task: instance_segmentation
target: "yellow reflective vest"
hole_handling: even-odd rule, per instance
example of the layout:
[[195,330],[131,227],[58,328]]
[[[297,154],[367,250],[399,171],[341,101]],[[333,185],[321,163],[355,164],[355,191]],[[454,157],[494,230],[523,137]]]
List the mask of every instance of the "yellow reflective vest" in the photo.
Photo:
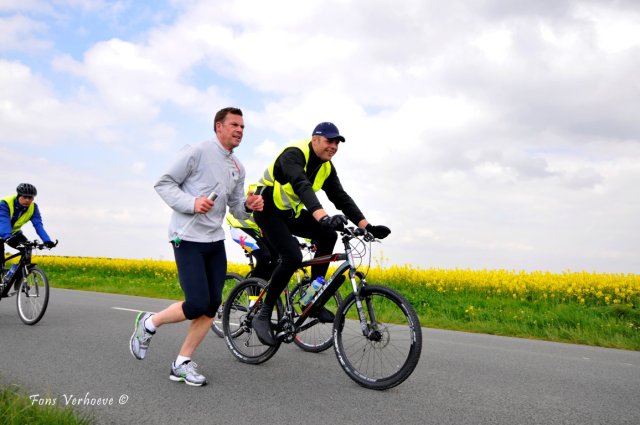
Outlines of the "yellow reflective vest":
[[252,215],[250,218],[243,220],[239,220],[231,214],[229,212],[226,216],[226,221],[231,227],[243,229],[241,228],[250,228],[260,232],[259,226],[254,221]]
[[[14,224],[12,228],[12,235],[19,231],[21,227],[29,221],[33,215],[35,210],[35,204],[36,203],[32,202],[25,212],[26,213],[22,214]],[[14,203],[18,195],[13,195],[1,199],[1,201],[5,201],[9,208],[9,217],[11,221],[14,213]]]
[[[299,216],[304,206],[299,196],[295,193],[291,184],[287,183],[283,185],[274,178],[274,169],[277,158],[280,156],[279,154],[266,171],[258,182],[258,186],[264,186],[273,187],[273,197],[274,203],[279,209],[284,210],[292,209],[295,213],[295,217]],[[314,192],[319,191],[330,174],[332,166],[330,160],[321,165],[312,183],[312,188]],[[307,167],[309,160],[310,148],[310,139],[299,141],[285,147],[281,153],[288,148],[293,147],[300,149],[303,153],[305,158],[305,165],[304,170],[307,171]]]

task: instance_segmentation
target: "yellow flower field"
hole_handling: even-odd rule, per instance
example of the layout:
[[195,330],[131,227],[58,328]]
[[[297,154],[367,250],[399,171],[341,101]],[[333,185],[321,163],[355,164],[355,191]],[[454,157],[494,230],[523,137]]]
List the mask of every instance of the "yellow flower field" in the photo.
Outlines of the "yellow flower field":
[[640,275],[607,273],[579,272],[566,271],[561,273],[555,273],[540,271],[532,272],[500,270],[438,269],[422,269],[409,266],[392,266],[384,269],[372,268],[367,279],[371,281],[390,282],[402,281],[412,285],[425,287],[441,293],[483,292],[488,296],[507,296],[524,301],[576,302],[580,304],[595,305],[625,304],[631,307],[638,307],[640,300]]
[[[429,327],[523,337],[635,350],[640,350],[640,275],[619,273],[523,271],[420,268],[409,265],[401,266],[379,266],[360,269],[367,274],[368,283],[388,286],[398,290],[412,305],[418,314],[422,326]],[[173,260],[142,260],[76,257],[35,256],[33,261],[45,270],[53,287],[179,300],[184,298],[179,284],[176,266]],[[228,270],[245,276],[249,270],[248,264],[229,263]],[[345,297],[349,288],[348,282],[342,289]]]
[[[374,267],[369,269],[367,279],[370,283],[388,284],[392,286],[401,285],[420,290],[426,289],[443,294],[482,293],[489,297],[509,297],[523,301],[543,301],[555,303],[577,303],[583,305],[607,305],[622,304],[636,309],[640,303],[640,275],[565,271],[561,273],[495,270],[441,269],[433,268],[425,269],[404,265],[406,266]],[[156,279],[160,281],[177,281],[177,274],[175,262],[166,260],[144,260],[72,257],[38,256],[33,260],[45,269],[49,268],[61,271],[89,271],[106,276],[139,275]],[[250,270],[246,264],[229,263],[228,270],[244,275]]]

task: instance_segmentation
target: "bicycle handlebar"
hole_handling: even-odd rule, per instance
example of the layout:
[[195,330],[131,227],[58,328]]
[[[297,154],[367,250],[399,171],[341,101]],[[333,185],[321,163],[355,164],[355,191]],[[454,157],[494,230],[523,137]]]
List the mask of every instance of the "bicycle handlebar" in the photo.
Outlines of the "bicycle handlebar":
[[58,241],[57,238],[54,244],[51,248],[48,248],[45,244],[38,241],[39,240],[28,241],[24,242],[19,245],[18,245],[17,249],[24,248],[36,248],[40,250],[47,248],[50,249],[58,245]]
[[363,237],[364,240],[368,242],[372,242],[377,240],[372,234],[365,229],[349,226],[351,227],[345,227],[341,232],[342,235],[347,236],[351,238]]

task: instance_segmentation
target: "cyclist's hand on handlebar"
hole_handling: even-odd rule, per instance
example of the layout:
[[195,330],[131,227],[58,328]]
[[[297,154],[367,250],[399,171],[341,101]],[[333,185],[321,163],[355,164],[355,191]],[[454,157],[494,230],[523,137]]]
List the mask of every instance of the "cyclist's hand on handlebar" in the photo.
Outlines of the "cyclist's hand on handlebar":
[[375,238],[379,239],[383,239],[387,237],[391,232],[391,230],[387,227],[383,225],[377,225],[367,224],[366,229],[368,232],[372,234]]
[[332,216],[327,215],[321,218],[319,222],[323,229],[334,231],[339,231],[344,229],[344,225],[348,222],[346,216],[339,214]]
[[58,242],[57,239],[55,242],[51,241],[47,241],[42,244],[45,246],[45,247],[50,249],[56,246]]

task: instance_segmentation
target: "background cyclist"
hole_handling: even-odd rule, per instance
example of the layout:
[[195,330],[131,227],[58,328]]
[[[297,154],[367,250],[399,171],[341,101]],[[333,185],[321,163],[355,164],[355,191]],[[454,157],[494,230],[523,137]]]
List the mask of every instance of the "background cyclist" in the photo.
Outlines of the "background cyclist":
[[263,236],[258,226],[252,218],[241,220],[236,218],[231,214],[227,214],[226,221],[230,228],[230,232],[232,239],[242,247],[247,252],[255,258],[255,266],[249,276],[263,279],[267,281],[269,280],[278,260],[277,255],[274,255],[275,251]]
[[13,248],[15,248],[22,243],[29,241],[20,228],[30,220],[37,234],[47,248],[52,248],[57,244],[51,240],[44,228],[40,211],[37,204],[34,201],[37,191],[36,187],[28,183],[20,183],[16,189],[17,193],[0,199],[0,265],[4,266],[5,251],[4,250],[4,242]]

